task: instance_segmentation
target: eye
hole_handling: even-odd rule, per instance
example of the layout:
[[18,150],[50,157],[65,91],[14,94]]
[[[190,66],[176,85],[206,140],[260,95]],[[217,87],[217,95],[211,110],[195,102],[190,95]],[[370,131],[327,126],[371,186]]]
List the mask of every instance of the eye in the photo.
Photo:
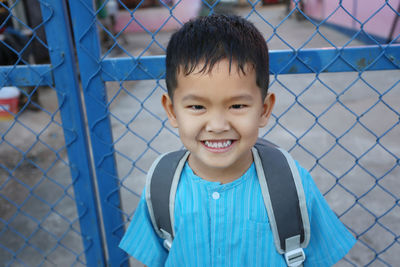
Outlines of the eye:
[[235,104],[230,107],[233,109],[242,109],[246,107],[247,107],[247,105],[241,104]]
[[190,109],[191,109],[195,111],[199,111],[204,109],[204,106],[200,105],[191,105],[187,107]]

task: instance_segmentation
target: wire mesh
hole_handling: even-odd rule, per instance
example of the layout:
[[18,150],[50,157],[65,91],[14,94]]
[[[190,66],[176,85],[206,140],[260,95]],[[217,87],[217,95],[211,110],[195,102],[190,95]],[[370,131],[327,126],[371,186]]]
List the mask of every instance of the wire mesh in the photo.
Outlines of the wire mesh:
[[[372,25],[378,23],[384,15],[391,17],[390,23],[396,23],[399,13],[396,1],[375,1],[368,9],[358,7],[358,1],[334,1],[326,6],[322,15],[314,12],[313,4],[323,5],[322,1],[286,1],[290,4],[265,5],[259,1],[240,1],[239,5],[221,1],[192,1],[192,8],[188,7],[190,1],[158,2],[158,6],[147,10],[141,7],[147,1],[138,1],[136,5],[128,7],[125,1],[118,1],[120,8],[118,16],[123,18],[111,30],[110,26],[97,21],[101,34],[110,41],[103,48],[102,58],[103,76],[107,81],[107,100],[104,105],[111,120],[114,149],[121,195],[123,220],[128,222],[134,211],[144,185],[146,172],[154,158],[159,154],[182,147],[176,130],[169,125],[159,103],[160,96],[167,91],[163,78],[142,64],[148,56],[163,55],[170,33],[188,19],[179,8],[188,13],[197,8],[195,14],[234,13],[245,17],[254,23],[264,35],[271,51],[286,50],[290,53],[286,64],[299,59],[298,55],[308,49],[316,49],[315,57],[308,61],[300,59],[311,74],[302,74],[299,70],[284,68],[273,71],[270,90],[276,93],[278,103],[268,127],[261,134],[290,151],[299,162],[309,170],[334,211],[358,240],[357,244],[337,266],[395,266],[399,259],[399,230],[397,222],[399,218],[399,148],[397,138],[399,134],[399,60],[387,71],[369,71],[377,60],[391,57],[383,45],[394,46],[399,42],[398,31],[387,38],[374,32]],[[372,44],[383,49],[373,60],[353,62],[339,52],[347,48]],[[105,66],[109,58],[129,58],[131,63],[122,73],[110,72]],[[330,60],[318,58],[327,47],[340,51]],[[338,67],[340,73],[330,73],[329,68],[342,60],[345,67]],[[144,80],[133,81],[137,69],[148,74]],[[350,22],[346,26],[337,22],[343,17]],[[313,68],[310,62],[321,61],[319,68]],[[151,12],[158,20],[144,19]],[[114,231],[121,237],[121,230],[118,226]],[[107,7],[107,0],[97,10]]]
[[[116,247],[137,205],[148,168],[158,154],[182,147],[177,131],[169,125],[160,104],[160,96],[166,92],[163,63],[166,44],[172,32],[190,18],[215,13],[231,13],[238,14],[252,21],[265,37],[271,51],[271,59],[285,49],[283,63],[271,62],[271,91],[276,93],[278,102],[268,126],[260,134],[288,150],[310,172],[334,211],[358,240],[357,244],[337,266],[395,266],[400,260],[399,227],[400,211],[399,150],[400,114],[399,56],[390,49],[399,49],[399,1],[375,1],[362,5],[357,1],[288,1],[274,5],[268,3],[277,1],[208,1],[186,0],[160,1],[96,0],[79,0],[69,2],[74,34],[83,92],[97,178],[102,218],[109,264],[141,266]],[[29,52],[34,42],[48,52],[47,41],[38,33],[52,17],[50,16],[36,24],[27,23],[17,15],[18,6],[30,1],[14,1],[7,6],[0,1],[0,6],[10,11],[1,27],[14,20],[30,33],[21,49],[0,41],[17,60],[0,68],[1,86],[15,84],[25,97],[26,102],[10,121],[1,122],[0,159],[0,199],[1,203],[0,260],[8,266],[87,265],[87,250],[80,239],[90,240],[86,233],[81,232],[79,224],[85,214],[78,212],[75,206],[87,208],[75,195],[73,186],[83,178],[66,154],[72,144],[63,142],[63,131],[74,136],[79,129],[67,127],[60,115],[60,109],[68,105],[68,95],[54,84],[51,74],[59,64],[43,65]],[[361,58],[359,46],[363,46],[373,56]],[[383,21],[392,25],[376,32],[374,27]],[[27,106],[33,106],[40,111],[29,111]],[[354,47],[354,56],[345,52]],[[334,53],[330,56],[326,53],[330,48]],[[26,84],[33,88],[24,92]],[[26,83],[21,77],[29,78]]]
[[[81,177],[80,170],[67,158],[67,150],[74,146],[74,141],[65,142],[64,133],[78,137],[78,131],[68,126],[62,119],[62,109],[70,107],[71,95],[65,92],[54,84],[54,72],[65,64],[65,60],[50,62],[49,53],[51,49],[48,43],[61,36],[46,36],[43,28],[55,21],[55,7],[43,4],[51,15],[41,18],[41,7],[39,1],[0,1],[0,88],[13,87],[19,94],[10,99],[9,96],[1,95],[0,114],[0,260],[1,266],[85,266],[87,262],[85,256],[88,249],[84,247],[82,239],[92,238],[81,232],[79,220],[87,214],[78,212],[77,205],[81,211],[87,207],[82,200],[78,201],[73,187]],[[10,101],[19,102],[19,106],[15,106]]]

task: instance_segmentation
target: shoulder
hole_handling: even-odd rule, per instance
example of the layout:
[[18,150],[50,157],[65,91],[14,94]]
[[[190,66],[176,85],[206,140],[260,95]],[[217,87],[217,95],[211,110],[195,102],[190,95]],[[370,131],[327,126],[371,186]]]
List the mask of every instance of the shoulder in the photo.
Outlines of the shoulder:
[[308,205],[311,200],[310,198],[316,198],[315,194],[316,192],[320,193],[320,192],[311,175],[304,167],[302,167],[298,161],[294,160],[295,165],[300,177],[303,187],[304,193],[306,197]]
[[[122,239],[119,245],[120,248],[141,262],[150,266],[163,266],[167,257],[167,253],[163,247],[162,242],[155,232],[151,221],[145,199],[145,190],[143,190],[142,196],[129,226]],[[146,239],[146,243],[142,241]]]
[[305,251],[307,259],[304,266],[331,266],[345,256],[355,243],[355,239],[338,218],[327,202],[315,183],[309,172],[297,162],[295,162],[301,178],[305,194],[310,223],[310,242]]

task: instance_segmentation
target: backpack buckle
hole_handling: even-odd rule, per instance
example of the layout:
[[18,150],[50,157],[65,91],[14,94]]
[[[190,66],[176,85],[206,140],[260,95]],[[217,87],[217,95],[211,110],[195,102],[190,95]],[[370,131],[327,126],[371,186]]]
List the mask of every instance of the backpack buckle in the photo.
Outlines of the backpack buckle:
[[165,239],[163,243],[164,248],[168,249],[166,250],[169,251],[171,249],[172,245],[172,244],[171,240],[167,239]]
[[302,248],[298,248],[287,252],[284,254],[286,262],[288,267],[297,267],[302,265],[302,264],[305,260],[305,254],[303,249]]
[[164,239],[163,244],[164,248],[167,249],[168,252],[172,246],[172,240],[173,242],[172,235],[165,230],[161,228],[159,229],[162,234],[162,238]]

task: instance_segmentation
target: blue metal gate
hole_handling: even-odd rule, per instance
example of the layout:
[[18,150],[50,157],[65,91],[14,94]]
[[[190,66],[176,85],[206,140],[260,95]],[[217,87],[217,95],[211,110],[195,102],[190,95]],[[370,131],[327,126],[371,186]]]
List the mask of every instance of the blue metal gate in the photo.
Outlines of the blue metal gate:
[[[129,1],[95,0],[58,1],[40,0],[42,19],[36,26],[29,25],[17,15],[19,6],[29,1],[16,1],[7,6],[0,3],[10,14],[0,28],[10,20],[30,31],[21,49],[16,49],[4,41],[0,42],[17,56],[18,61],[0,67],[0,86],[17,86],[27,100],[18,113],[7,112],[13,119],[0,124],[0,261],[7,266],[70,266],[122,266],[135,265],[117,246],[134,211],[144,184],[144,178],[150,163],[159,154],[182,146],[175,130],[168,125],[166,117],[159,108],[159,96],[166,91],[164,76],[164,51],[170,32],[164,30],[178,27],[189,13],[235,12],[251,20],[263,33],[270,47],[271,90],[276,92],[279,101],[271,122],[262,134],[290,151],[311,173],[333,209],[359,241],[339,266],[395,266],[400,260],[399,224],[400,216],[399,144],[397,140],[400,132],[400,46],[396,23],[400,15],[395,1],[382,1],[364,19],[357,15],[357,1],[338,1],[332,10],[320,18],[315,17],[306,2],[294,1],[287,14],[283,5],[262,5],[261,1],[241,1],[239,6],[223,1],[156,1],[159,5],[151,9],[142,8],[146,1],[139,1],[136,7],[128,6]],[[393,16],[393,30],[387,43],[365,29],[385,11]],[[37,41],[50,54],[50,64],[33,64],[23,54]],[[355,28],[346,35],[336,30],[343,28],[331,21],[339,13],[347,14]],[[58,104],[40,103],[33,96],[44,91],[45,97],[55,93]],[[112,25],[116,17],[104,16],[104,11],[115,3],[120,5],[117,25]],[[39,109],[37,118],[26,109],[31,105]],[[40,37],[39,30],[44,28],[47,41]],[[158,17],[152,24],[146,24],[146,18]],[[64,143],[55,137],[64,136]],[[17,139],[20,133],[24,140]]]
[[[12,30],[22,38],[23,46],[18,50],[5,38],[0,42],[7,55],[15,55],[17,60],[13,62],[1,62],[10,66],[0,66],[0,87],[11,86],[17,87],[27,101],[16,115],[2,106],[4,111],[13,117],[11,121],[1,122],[1,168],[0,197],[1,204],[0,251],[0,261],[3,266],[14,266],[85,265],[94,266],[103,264],[104,260],[103,246],[96,200],[93,174],[86,135],[85,118],[83,114],[71,33],[69,25],[66,4],[62,1],[42,1],[36,4],[42,14],[42,20],[37,26],[31,27],[19,17],[11,15],[23,4],[21,0],[8,5],[0,1],[1,8],[8,13],[1,26],[6,32]],[[38,42],[48,53],[52,64],[30,65],[30,59],[25,59],[23,54],[33,47],[33,42]],[[36,94],[54,90],[56,97],[48,101],[58,101],[58,105],[40,104]],[[48,40],[38,37],[38,31],[44,29]],[[64,135],[65,142],[57,143],[56,135]],[[13,27],[4,26],[11,20],[15,23]],[[54,137],[56,142],[49,142],[49,135]],[[31,105],[36,112],[27,111]],[[70,172],[61,172],[69,167]],[[26,31],[30,32],[24,37]]]

